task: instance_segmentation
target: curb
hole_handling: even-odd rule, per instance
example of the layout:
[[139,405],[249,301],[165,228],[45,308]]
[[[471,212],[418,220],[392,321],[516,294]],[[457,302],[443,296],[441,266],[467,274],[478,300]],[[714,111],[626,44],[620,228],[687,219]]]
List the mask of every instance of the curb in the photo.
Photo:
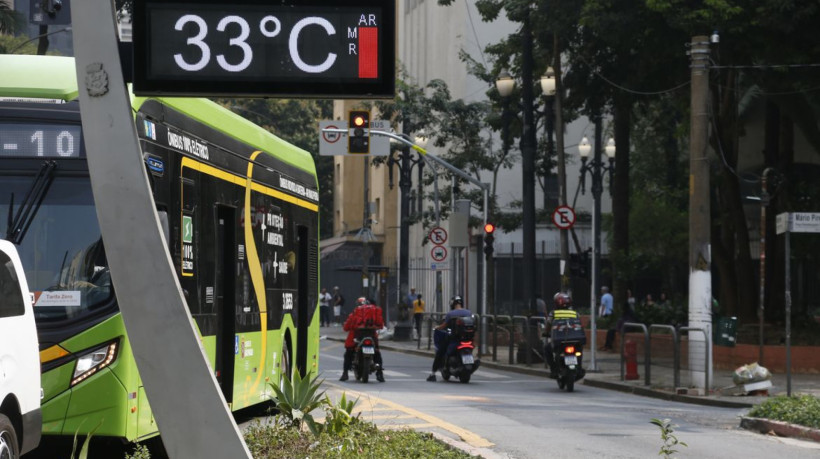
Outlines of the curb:
[[758,432],[764,434],[774,434],[781,437],[790,437],[817,442],[820,442],[820,430],[793,424],[761,418],[756,418],[741,416],[740,427],[749,430]]
[[750,408],[755,405],[747,402],[737,402],[725,400],[716,400],[664,392],[647,388],[628,385],[615,382],[597,379],[584,379],[583,384],[588,386],[612,390],[659,399],[684,403],[725,408],[735,408],[740,409]]

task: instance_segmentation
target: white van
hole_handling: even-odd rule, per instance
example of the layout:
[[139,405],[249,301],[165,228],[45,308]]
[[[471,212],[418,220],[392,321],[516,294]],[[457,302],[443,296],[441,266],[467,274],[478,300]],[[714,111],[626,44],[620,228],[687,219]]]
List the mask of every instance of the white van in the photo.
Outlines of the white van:
[[39,351],[31,298],[19,256],[14,245],[7,241],[0,239],[0,458],[9,458],[16,459],[33,449],[39,444],[42,427],[42,418],[40,410],[40,397],[41,389]]

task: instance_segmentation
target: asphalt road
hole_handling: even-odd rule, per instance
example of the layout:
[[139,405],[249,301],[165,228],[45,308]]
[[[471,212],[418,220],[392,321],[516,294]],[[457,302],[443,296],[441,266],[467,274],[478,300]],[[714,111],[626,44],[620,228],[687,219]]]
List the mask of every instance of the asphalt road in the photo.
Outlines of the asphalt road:
[[600,457],[605,458],[642,458],[657,457],[662,444],[659,428],[649,423],[652,418],[669,418],[676,425],[675,435],[689,447],[679,447],[675,458],[820,458],[820,444],[757,434],[738,428],[739,418],[746,410],[708,407],[656,400],[577,384],[573,394],[559,390],[555,381],[537,377],[480,368],[468,384],[441,381],[440,374],[437,383],[425,382],[432,359],[398,352],[384,351],[387,382],[363,384],[354,380],[339,382],[344,348],[341,342],[321,341],[320,373],[329,394],[337,398],[343,391],[360,396],[359,407],[362,417],[387,428],[407,427],[432,432],[484,457],[555,458]]

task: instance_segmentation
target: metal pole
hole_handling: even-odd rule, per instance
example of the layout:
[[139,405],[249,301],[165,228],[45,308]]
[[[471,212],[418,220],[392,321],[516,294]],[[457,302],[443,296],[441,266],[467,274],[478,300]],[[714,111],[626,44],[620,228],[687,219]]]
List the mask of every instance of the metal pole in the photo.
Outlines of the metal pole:
[[[434,174],[434,204],[436,220],[436,226],[440,227],[440,204],[438,178],[437,168],[432,167]],[[437,313],[443,311],[442,291],[443,287],[442,282],[442,271],[437,267],[436,272],[436,295],[435,300]]]
[[[692,38],[691,51],[691,108],[689,218],[689,327],[708,329],[711,325],[712,281],[711,276],[710,217],[710,170],[707,158],[709,71],[709,39],[705,36],[697,36]],[[697,348],[698,343],[694,336],[689,338],[689,354],[690,368],[697,368],[703,366],[703,362],[699,362],[703,355]],[[710,341],[712,336],[705,336],[704,341]],[[702,343],[708,347],[708,343]]]
[[[481,317],[487,316],[488,290],[487,284],[488,280],[488,265],[491,261],[492,255],[486,257],[484,262],[482,265],[482,286]],[[489,189],[484,187],[483,200],[484,225],[488,224],[488,211]],[[486,354],[487,349],[486,344],[486,339],[487,335],[485,326],[481,326],[480,331],[480,354],[482,355]],[[478,253],[481,254],[481,244],[479,244]],[[481,257],[479,256],[479,261]]]
[[521,32],[522,46],[521,88],[522,94],[523,128],[520,144],[522,155],[522,192],[523,220],[522,224],[523,248],[523,261],[525,268],[521,284],[525,302],[526,312],[531,316],[534,312],[534,295],[536,280],[535,236],[535,158],[536,142],[533,115],[533,88],[532,79],[533,57],[533,42],[531,30],[529,12],[527,11],[524,18]]
[[363,212],[363,216],[361,236],[362,244],[362,295],[367,298],[370,297],[369,292],[368,251],[369,227],[368,222],[369,217],[368,213],[369,201],[369,158],[365,155],[364,160]]
[[400,202],[400,225],[399,258],[399,305],[405,305],[404,315],[400,314],[398,322],[395,328],[394,339],[398,341],[405,341],[411,338],[411,326],[407,316],[412,305],[406,305],[409,288],[409,196],[411,185],[411,171],[410,148],[406,144],[402,150],[400,165],[400,180],[399,185],[401,193]]
[[593,240],[591,295],[591,352],[590,371],[598,371],[596,358],[597,346],[597,315],[598,295],[600,291],[600,263],[601,241],[601,197],[603,189],[602,162],[601,156],[602,152],[601,144],[602,130],[600,117],[596,117],[594,155],[592,165],[592,190],[594,207],[592,220]]
[[786,335],[785,339],[786,349],[786,363],[787,385],[787,396],[791,396],[791,300],[791,284],[790,253],[790,231],[785,231],[785,305]]
[[759,356],[758,361],[760,365],[764,365],[764,342],[765,300],[765,278],[766,270],[765,266],[766,256],[766,234],[767,206],[769,201],[769,197],[767,189],[767,175],[772,169],[768,168],[763,171],[761,183],[761,205],[760,236],[760,276],[758,316],[759,322]]

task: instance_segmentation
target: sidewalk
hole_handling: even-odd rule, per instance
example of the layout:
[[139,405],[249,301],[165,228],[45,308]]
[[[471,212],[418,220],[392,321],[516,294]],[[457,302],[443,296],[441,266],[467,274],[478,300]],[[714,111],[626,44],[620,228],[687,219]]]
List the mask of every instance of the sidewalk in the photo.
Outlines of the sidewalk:
[[[584,365],[587,369],[586,377],[581,381],[585,385],[631,393],[639,395],[687,403],[732,408],[748,408],[767,400],[767,396],[741,396],[729,395],[729,388],[734,386],[731,370],[715,370],[713,375],[712,392],[705,396],[682,394],[677,394],[668,382],[673,380],[673,372],[671,366],[653,365],[650,369],[652,385],[645,385],[645,365],[640,356],[638,362],[639,379],[630,381],[621,381],[619,351],[596,351],[597,371],[590,371],[590,349],[585,348]],[[481,368],[490,368],[548,378],[548,371],[543,363],[521,364],[509,364],[509,347],[500,345],[497,349],[497,362],[492,360],[492,347],[487,348],[488,354],[481,356]],[[406,341],[398,342],[391,339],[381,339],[380,346],[384,349],[431,357],[434,352],[432,342],[428,351],[428,337],[423,337],[419,346],[419,341]],[[820,374],[791,374],[792,394],[808,394],[820,396]],[[769,396],[786,395],[786,374],[772,374],[773,387],[769,388]],[[322,327],[320,334],[330,340],[343,341],[347,335],[340,326]],[[681,370],[682,385],[686,380],[686,372]]]

